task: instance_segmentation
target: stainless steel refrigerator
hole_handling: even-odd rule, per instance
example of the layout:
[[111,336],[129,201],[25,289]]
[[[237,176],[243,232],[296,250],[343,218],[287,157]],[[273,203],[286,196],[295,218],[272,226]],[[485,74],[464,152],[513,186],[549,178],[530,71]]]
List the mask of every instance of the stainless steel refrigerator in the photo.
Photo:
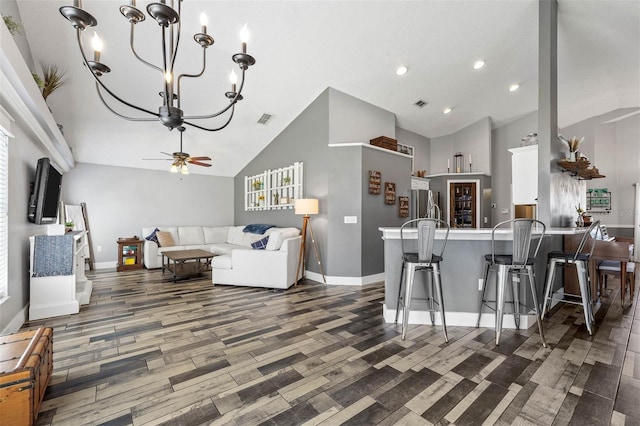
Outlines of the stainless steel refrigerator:
[[410,195],[410,213],[411,219],[414,219],[428,217],[440,218],[439,208],[437,201],[437,194],[435,194],[430,190],[412,189]]

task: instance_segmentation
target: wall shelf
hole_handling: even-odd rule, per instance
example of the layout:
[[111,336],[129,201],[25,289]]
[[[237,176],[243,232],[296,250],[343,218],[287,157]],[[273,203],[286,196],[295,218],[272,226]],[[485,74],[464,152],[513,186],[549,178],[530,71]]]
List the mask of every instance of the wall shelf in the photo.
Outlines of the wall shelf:
[[591,166],[589,161],[585,159],[582,159],[574,161],[570,161],[563,159],[557,162],[560,168],[569,173],[580,180],[589,180],[597,178],[602,178],[607,177],[600,174],[598,169],[594,166]]
[[297,162],[292,165],[277,169],[267,170],[259,174],[245,177],[245,183],[244,188],[245,196],[245,211],[277,210],[284,209],[292,209],[294,206],[294,200],[303,197],[302,191],[303,177],[303,162]]

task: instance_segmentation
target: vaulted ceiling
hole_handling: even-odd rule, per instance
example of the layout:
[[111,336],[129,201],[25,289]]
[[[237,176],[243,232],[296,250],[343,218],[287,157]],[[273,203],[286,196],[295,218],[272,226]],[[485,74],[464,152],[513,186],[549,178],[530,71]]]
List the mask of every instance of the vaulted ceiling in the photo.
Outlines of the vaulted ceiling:
[[[247,51],[256,58],[256,65],[248,69],[243,99],[237,106],[233,122],[223,131],[210,133],[188,127],[184,137],[184,150],[196,156],[212,156],[213,168],[191,167],[192,172],[233,177],[273,139],[328,86],[395,113],[398,126],[431,138],[452,133],[488,115],[497,126],[537,109],[538,41],[538,4],[537,0],[381,1],[183,1],[182,40],[176,63],[177,72],[198,73],[203,58],[191,35],[200,31],[199,15],[205,11],[209,16],[208,32],[217,42],[207,50],[208,64],[204,77],[183,83],[182,106],[186,114],[208,114],[228,104],[224,94],[230,87],[227,76],[234,67],[230,57],[240,50],[239,31],[247,22],[251,33]],[[155,122],[130,122],[115,116],[100,103],[91,77],[82,64],[74,30],[58,11],[59,7],[73,3],[69,0],[16,0],[35,63],[57,64],[66,71],[67,83],[46,101],[60,124],[78,162],[167,170],[167,162],[142,160],[162,157],[161,152],[179,151],[179,134]],[[640,107],[640,0],[559,0],[558,39],[558,91],[559,123],[561,127],[620,107]],[[83,7],[98,19],[96,30],[105,43],[101,59],[113,71],[101,78],[121,97],[155,111],[161,103],[162,76],[135,60],[129,49],[129,25],[118,9],[126,0],[83,0]],[[135,47],[141,56],[156,64],[160,62],[160,29],[150,17],[136,27]],[[408,73],[399,78],[394,72],[399,65],[408,66]],[[90,54],[92,30],[84,32],[85,44]],[[273,117],[266,125],[256,123],[265,112]],[[474,61],[481,59],[487,64],[479,70],[473,70]],[[138,8],[145,11],[147,1],[137,0]],[[514,82],[520,86],[516,92],[507,90]],[[419,99],[427,103],[422,109],[414,105]],[[442,114],[447,106],[452,113]]]

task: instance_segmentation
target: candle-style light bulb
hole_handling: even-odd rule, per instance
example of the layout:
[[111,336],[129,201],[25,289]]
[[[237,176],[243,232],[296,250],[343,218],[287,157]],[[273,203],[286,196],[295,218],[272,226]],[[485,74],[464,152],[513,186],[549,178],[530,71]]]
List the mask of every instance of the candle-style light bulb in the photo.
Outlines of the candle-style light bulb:
[[246,53],[247,49],[247,44],[249,40],[249,31],[246,22],[240,33],[240,36],[242,44],[242,53]]
[[231,91],[234,93],[236,92],[236,86],[238,78],[234,70],[232,70],[229,76],[229,79],[231,83],[232,87]]
[[200,21],[202,28],[202,33],[204,34],[208,33],[207,32],[208,19],[205,13],[203,11],[200,16]]
[[171,84],[172,80],[172,73],[167,71],[165,74],[165,79],[167,84]]
[[94,61],[99,63],[100,59],[100,55],[101,51],[103,48],[103,44],[101,40],[95,31],[94,30],[94,35],[92,39],[92,46],[94,50]]

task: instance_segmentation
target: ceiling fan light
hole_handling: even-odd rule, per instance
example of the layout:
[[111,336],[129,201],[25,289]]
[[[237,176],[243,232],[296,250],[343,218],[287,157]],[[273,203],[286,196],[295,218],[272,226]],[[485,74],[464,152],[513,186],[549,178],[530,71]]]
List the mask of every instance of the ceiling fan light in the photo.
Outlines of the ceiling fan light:
[[171,173],[177,173],[178,171],[178,169],[176,165],[174,164],[172,164],[170,170]]
[[185,174],[183,175],[189,174],[188,168],[187,168],[186,164],[183,164],[181,167],[181,174]]

